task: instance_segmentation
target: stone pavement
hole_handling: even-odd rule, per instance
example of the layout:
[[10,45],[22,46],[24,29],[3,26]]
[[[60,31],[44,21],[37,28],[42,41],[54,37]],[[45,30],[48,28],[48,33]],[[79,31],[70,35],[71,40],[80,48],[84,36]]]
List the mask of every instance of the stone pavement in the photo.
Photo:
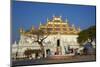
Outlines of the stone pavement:
[[13,66],[21,66],[30,65],[34,65],[47,64],[61,63],[66,63],[79,62],[84,62],[95,61],[96,60],[96,56],[94,55],[83,55],[81,56],[54,56],[42,59],[26,60],[14,61],[12,63]]

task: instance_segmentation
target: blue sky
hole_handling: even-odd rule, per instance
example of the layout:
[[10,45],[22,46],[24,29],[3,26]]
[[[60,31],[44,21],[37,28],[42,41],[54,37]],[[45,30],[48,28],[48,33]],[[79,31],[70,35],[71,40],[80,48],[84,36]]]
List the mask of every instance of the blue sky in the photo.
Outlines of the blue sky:
[[86,6],[79,5],[65,4],[67,5],[63,4],[55,4],[45,3],[29,2],[17,1],[13,1],[12,4],[12,44],[16,39],[18,42],[19,38],[19,28],[24,28],[26,30],[30,29],[33,24],[36,28],[37,28],[40,22],[43,24],[47,23],[46,22],[46,20],[47,18],[52,19],[53,14],[54,15],[59,16],[61,15],[63,20],[67,20],[65,19],[67,18],[70,24],[74,24],[77,28],[79,25],[81,29],[85,29],[89,27],[90,26],[95,25],[96,21],[96,7],[94,6],[88,6],[84,5]]

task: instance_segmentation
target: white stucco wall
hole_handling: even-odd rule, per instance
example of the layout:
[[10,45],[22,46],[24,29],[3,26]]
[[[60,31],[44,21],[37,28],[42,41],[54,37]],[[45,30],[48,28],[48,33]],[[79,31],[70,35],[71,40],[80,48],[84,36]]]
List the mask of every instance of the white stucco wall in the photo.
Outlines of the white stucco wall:
[[[45,53],[46,55],[46,50],[49,49],[50,49],[51,53],[51,55],[54,55],[55,51],[56,53],[57,43],[58,38],[59,39],[61,48],[62,55],[66,54],[65,53],[65,51],[64,47],[68,48],[66,47],[70,46],[70,48],[79,48],[79,44],[77,43],[77,39],[78,35],[62,35],[58,34],[56,35],[49,35],[43,42],[43,44],[45,49]],[[17,48],[20,56],[21,57],[22,56],[24,52],[27,48],[34,49],[40,49],[40,45],[39,47],[38,43],[34,42],[36,43],[32,42],[34,40],[32,39],[22,35],[20,38],[20,40],[18,44],[17,43],[17,47],[13,47],[15,46],[13,44],[12,51],[13,53],[17,51]],[[18,47],[19,47],[19,48],[18,49]],[[15,50],[15,48],[16,48],[16,49]],[[21,54],[20,55],[20,53],[21,53]]]

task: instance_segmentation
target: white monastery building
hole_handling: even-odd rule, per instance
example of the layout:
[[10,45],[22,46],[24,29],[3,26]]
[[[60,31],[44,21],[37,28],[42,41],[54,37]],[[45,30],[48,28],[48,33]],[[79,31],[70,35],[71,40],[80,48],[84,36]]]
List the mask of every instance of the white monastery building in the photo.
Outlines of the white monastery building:
[[[53,16],[52,20],[47,19],[47,20],[46,24],[42,24],[40,23],[39,29],[43,30],[45,33],[46,34],[47,34],[49,30],[49,34],[50,33],[46,39],[44,39],[43,44],[45,53],[45,57],[59,55],[68,55],[69,51],[69,49],[78,49],[80,47],[78,42],[77,41],[78,33],[80,32],[80,28],[79,27],[77,28],[72,24],[73,25],[69,24],[68,20],[64,21],[60,15],[60,17],[56,16]],[[21,28],[20,31],[20,39],[18,43],[15,42],[12,46],[12,58],[15,58],[16,56],[16,53],[18,53],[18,56],[17,57],[22,58],[20,57],[24,57],[24,51],[28,49],[32,49],[33,50],[37,52],[32,55],[34,59],[36,55],[40,56],[41,52],[40,49],[41,51],[41,49],[38,43],[33,41],[35,40],[35,38],[28,36],[32,34],[29,33],[35,30],[34,26],[33,25],[29,31],[25,31],[25,30]],[[33,34],[32,36],[34,36]]]

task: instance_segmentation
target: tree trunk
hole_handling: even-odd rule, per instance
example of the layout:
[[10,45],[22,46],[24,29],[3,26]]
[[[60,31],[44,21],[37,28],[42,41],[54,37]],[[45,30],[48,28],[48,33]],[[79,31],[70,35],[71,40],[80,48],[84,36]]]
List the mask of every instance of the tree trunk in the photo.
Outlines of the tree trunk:
[[45,54],[44,47],[42,43],[40,43],[41,52],[42,56],[42,58],[45,58]]
[[44,59],[45,55],[44,46],[42,46],[41,49],[42,56]]

